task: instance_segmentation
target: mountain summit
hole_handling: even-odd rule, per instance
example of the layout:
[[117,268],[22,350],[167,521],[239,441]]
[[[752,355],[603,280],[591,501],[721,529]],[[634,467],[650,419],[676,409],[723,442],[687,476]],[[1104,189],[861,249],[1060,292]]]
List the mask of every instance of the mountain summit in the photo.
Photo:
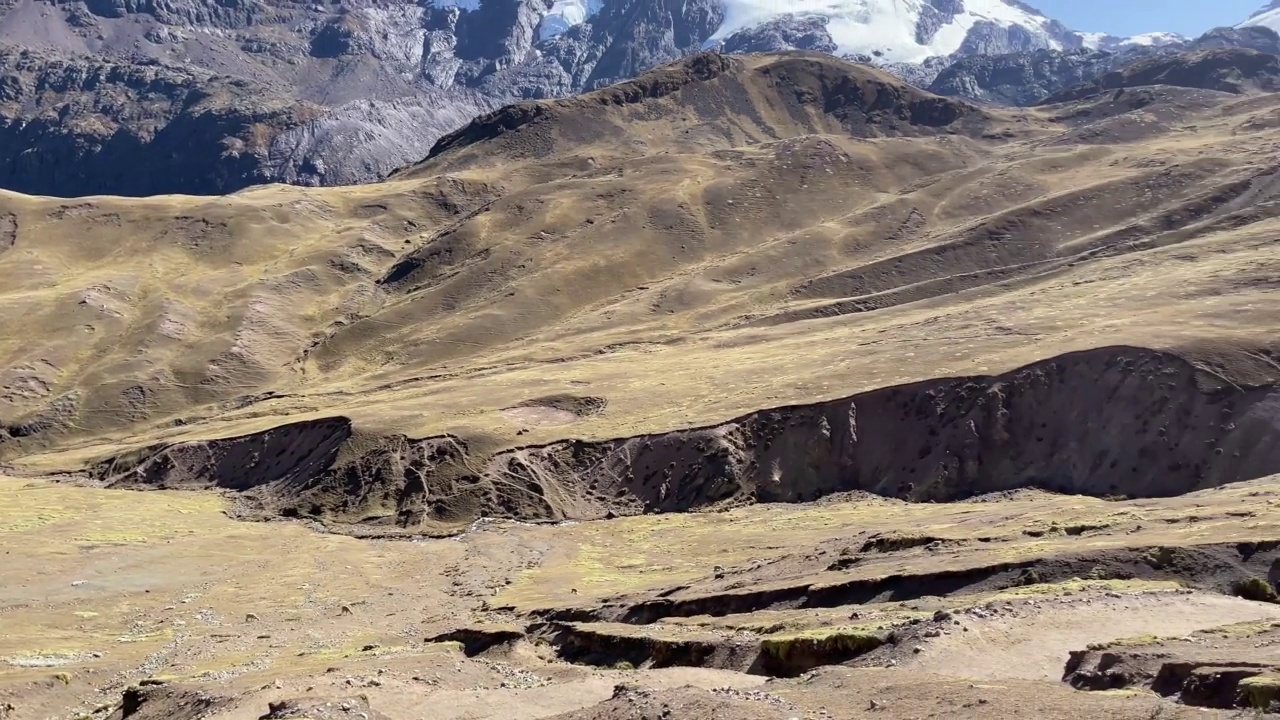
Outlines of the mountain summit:
[[1083,37],[1021,3],[999,0],[804,0],[786,5],[786,11],[778,12],[781,4],[765,0],[725,0],[725,19],[710,39],[711,42],[731,38],[735,33],[777,20],[780,16],[822,18],[839,55],[867,55],[897,62],[918,62],[932,57],[963,53],[1082,46]]
[[1280,0],[1272,0],[1272,2],[1257,12],[1248,19],[1236,27],[1262,26],[1280,32]]
[[[1078,33],[1018,0],[797,0],[785,4],[769,0],[722,0],[720,21],[703,43],[704,47],[734,47],[762,35],[801,47],[819,45],[832,54],[856,58],[872,58],[888,62],[913,63],[939,57],[1034,50],[1108,49],[1129,45],[1162,45],[1185,40],[1176,34],[1156,32],[1124,39],[1102,33]],[[585,23],[609,4],[611,0],[556,0],[538,25],[539,38],[547,40]],[[461,7],[479,7],[479,0],[454,0]]]

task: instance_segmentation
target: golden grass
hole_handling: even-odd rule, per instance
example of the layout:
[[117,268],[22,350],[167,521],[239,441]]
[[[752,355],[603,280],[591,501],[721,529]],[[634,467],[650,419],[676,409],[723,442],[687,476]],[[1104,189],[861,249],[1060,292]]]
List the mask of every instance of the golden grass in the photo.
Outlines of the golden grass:
[[1181,582],[1175,581],[1106,579],[1102,580],[1092,580],[1074,579],[1065,582],[1034,584],[1002,591],[991,596],[989,601],[996,602],[1008,599],[1046,597],[1059,596],[1065,593],[1096,592],[1169,592],[1179,590],[1185,587]]
[[785,661],[795,653],[807,653],[827,656],[839,654],[844,655],[856,655],[871,651],[885,643],[885,639],[877,633],[855,628],[841,628],[837,627],[792,634],[768,636],[761,640],[761,651],[780,660]]
[[[565,160],[593,157],[595,177],[549,179],[545,167],[510,162],[437,176],[426,170],[392,182],[356,188],[256,188],[224,198],[99,198],[78,202],[0,194],[0,205],[18,214],[22,237],[0,264],[0,362],[13,370],[0,384],[38,388],[14,400],[9,417],[38,413],[56,396],[77,391],[82,399],[66,440],[9,458],[25,472],[65,469],[152,442],[228,436],[305,418],[342,414],[377,432],[486,434],[519,444],[574,437],[612,437],[713,423],[762,407],[816,401],[937,376],[994,373],[1064,352],[1115,344],[1181,349],[1264,346],[1280,329],[1280,302],[1261,280],[1280,262],[1271,239],[1280,225],[1268,217],[1236,228],[1170,232],[1168,246],[1101,254],[1041,276],[908,302],[874,312],[765,325],[757,319],[801,312],[837,298],[796,296],[808,280],[958,241],[960,229],[1008,217],[1058,217],[981,262],[996,263],[1017,244],[1040,243],[1049,255],[1075,253],[1099,238],[1228,181],[1260,172],[1275,141],[1273,131],[1239,134],[1235,114],[1188,118],[1196,132],[1167,131],[1133,144],[1042,145],[1043,138],[1067,131],[1032,112],[1013,144],[813,136],[741,148],[743,160],[688,151],[666,155],[657,135],[646,159],[602,143]],[[462,222],[457,232],[468,240],[434,285],[416,292],[373,290],[399,256],[424,244],[459,217],[420,199],[434,193],[470,209],[501,194],[487,212]],[[501,411],[522,400],[559,392],[606,395],[609,407],[586,422],[523,428]],[[884,244],[912,207],[929,221],[918,235]],[[281,395],[237,409],[233,399],[267,390]],[[688,222],[653,218],[685,205]],[[1161,169],[1187,180],[1157,187]],[[803,169],[831,157],[831,173]],[[153,393],[138,401],[133,385]]]
[[[916,504],[877,500],[802,506],[759,505],[718,513],[626,517],[604,522],[583,523],[529,532],[556,538],[558,551],[501,591],[494,602],[525,608],[587,604],[618,595],[711,579],[716,564],[729,570],[824,548],[828,553],[808,563],[795,563],[773,583],[753,583],[746,591],[808,582],[818,586],[889,574],[1023,560],[1061,552],[1200,543],[1240,542],[1280,537],[1280,510],[1261,499],[1275,494],[1272,482],[1264,480],[1173,499],[1116,502],[1051,495],[993,503]],[[903,533],[943,538],[958,543],[933,553],[921,547],[888,555],[871,553],[843,572],[822,571],[846,548],[857,552],[867,538],[878,533]],[[1064,589],[1149,587],[1141,581],[1081,579],[1076,587],[1035,585],[1006,591],[1017,597]],[[1109,525],[1107,532],[1094,536],[1047,535],[1038,538],[1025,535],[1022,530],[1051,523]],[[1247,510],[1256,513],[1247,524],[1232,514]],[[1172,583],[1157,583],[1149,588],[1174,587]]]
[[1249,637],[1280,628],[1280,622],[1274,621],[1257,621],[1255,622],[1243,622],[1220,626],[1205,630],[1204,633],[1224,638],[1236,638]]
[[1280,700],[1280,676],[1267,674],[1242,679],[1238,685],[1239,691],[1243,696],[1247,707],[1262,710],[1269,709],[1272,704]]
[[848,617],[849,608],[789,610],[769,610],[719,617],[666,618],[660,623],[717,630],[746,631],[773,637],[787,637],[799,635],[822,635],[833,630],[869,634],[880,634],[894,627],[913,621],[931,619],[937,609],[954,613],[988,605],[1030,599],[1043,600],[1071,594],[1100,594],[1105,592],[1148,593],[1170,592],[1181,588],[1180,583],[1165,581],[1118,580],[1093,581],[1071,580],[1058,583],[1046,583],[993,592],[982,592],[953,596],[943,601],[935,601],[938,606],[916,611],[898,602],[868,603],[857,606],[859,621],[851,623]]
[[190,521],[196,517],[217,514],[226,507],[224,501],[216,495],[161,491],[147,501],[106,490],[43,482],[32,482],[0,476],[0,504],[5,508],[0,518],[0,535],[22,535],[35,532],[59,532],[67,535],[67,540],[76,543],[110,542],[125,538],[141,541],[161,541],[196,532]]
[[[248,524],[227,518],[222,499],[212,494],[170,491],[134,493],[0,477],[0,538],[7,553],[0,575],[0,603],[16,606],[6,613],[5,632],[0,637],[0,658],[65,660],[68,672],[87,665],[120,668],[139,667],[147,657],[159,652],[181,677],[232,670],[257,672],[255,659],[288,666],[404,653],[404,639],[396,642],[395,608],[373,612],[363,603],[395,599],[388,592],[421,582],[420,571],[448,557],[452,547],[377,543],[317,533],[295,524]],[[31,678],[50,671],[0,660],[0,679]],[[338,615],[343,603],[355,607],[351,618]],[[317,630],[328,644],[313,653]],[[378,644],[376,652],[360,653],[366,644]],[[247,612],[260,618],[247,623]]]

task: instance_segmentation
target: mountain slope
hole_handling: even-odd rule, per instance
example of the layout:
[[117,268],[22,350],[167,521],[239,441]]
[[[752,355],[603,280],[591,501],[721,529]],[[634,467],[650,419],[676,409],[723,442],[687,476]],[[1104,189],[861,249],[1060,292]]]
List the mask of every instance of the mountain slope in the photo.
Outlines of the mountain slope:
[[960,59],[943,69],[928,87],[930,91],[941,95],[967,98],[1005,105],[1031,105],[1069,86],[1090,80],[1143,55],[1141,51],[1115,53],[1090,50],[1076,50],[1065,52],[1039,50],[1034,52],[976,56]]
[[[1126,44],[1112,50],[1080,49],[1067,51],[1043,50],[1028,52],[962,57],[946,65],[927,86],[934,93],[1008,105],[1033,105],[1078,84],[1094,82],[1111,73],[1126,74],[1131,66],[1136,69],[1151,64],[1176,64],[1181,54],[1195,51],[1242,49],[1274,55],[1280,53],[1280,34],[1261,25],[1236,28],[1216,28],[1195,39],[1160,45]],[[1199,83],[1196,87],[1211,87],[1206,78],[1192,79],[1194,73],[1181,79],[1148,77],[1151,82]]]
[[1273,1],[1262,9],[1257,12],[1248,19],[1236,27],[1254,27],[1258,26],[1265,27],[1280,33],[1280,2]]
[[[0,144],[40,149],[18,159],[0,158],[0,183],[13,190],[61,195],[179,192],[217,194],[264,182],[333,185],[374,180],[425,155],[433,141],[476,115],[519,100],[559,97],[625,80],[660,64],[712,47],[748,53],[807,48],[887,64],[926,86],[946,57],[1111,45],[1119,39],[1077,34],[1020,3],[1003,0],[821,0],[783,7],[750,0],[594,0],[588,1],[494,0],[459,2],[295,2],[178,0],[162,3],[11,0],[0,4],[0,44],[13,60],[0,73],[0,89],[44,87],[42,77],[64,74],[95,79],[70,96],[40,92],[0,102]],[[175,87],[141,89],[128,78],[157,70],[185,78]],[[178,147],[165,139],[189,136],[191,147]],[[112,169],[124,166],[139,170],[129,178]],[[933,58],[928,69],[902,63]],[[130,108],[146,106],[145,118]]]
[[705,52],[645,74],[634,80],[568,99],[515,104],[481,117],[438,141],[424,162],[392,177],[415,177],[498,163],[539,158],[560,160],[628,129],[645,138],[637,153],[656,143],[674,150],[706,150],[709,139],[703,132],[690,137],[688,119],[673,119],[695,106],[698,119],[732,118],[718,129],[729,146],[787,136],[820,133],[839,133],[859,137],[892,137],[950,133],[979,137],[995,122],[991,116],[966,102],[929,95],[882,72],[815,55],[786,56],[763,62]]
[[[261,187],[224,198],[46,199],[4,194],[0,346],[0,454],[13,471],[87,471],[102,484],[232,488],[249,515],[304,515],[353,532],[453,532],[483,514],[545,521],[860,489],[907,497],[956,497],[980,479],[1108,493],[1121,476],[1085,472],[1103,457],[1138,469],[1133,492],[1169,487],[1198,487],[1210,478],[1246,478],[1271,467],[1271,427],[1263,389],[1278,381],[1271,362],[1280,311],[1271,294],[1277,215],[1275,95],[1238,96],[1176,87],[1032,110],[983,109],[920,92],[871,69],[813,54],[701,56],[574,99],[519,104],[476,120],[388,182],[351,188]],[[993,392],[1025,428],[1092,413],[1108,419],[1055,431],[1066,446],[1015,433],[1016,444],[987,447],[964,433],[999,426]],[[1177,471],[1141,460],[1161,442],[1160,428],[1182,448]],[[936,431],[928,453],[903,455],[890,416],[911,436]],[[1214,429],[1221,457],[1198,434],[1227,401],[1235,419]],[[861,438],[884,437],[843,461],[853,406]],[[1158,409],[1146,383],[1159,376],[1169,399]],[[1117,432],[1143,439],[1120,448],[1102,445]]]
[[1050,96],[1043,101],[1049,103],[1082,99],[1090,95],[1124,88],[1159,85],[1204,89],[1239,94],[1255,90],[1270,92],[1280,90],[1280,56],[1239,48],[1219,48],[1204,51],[1145,57],[1085,83]]

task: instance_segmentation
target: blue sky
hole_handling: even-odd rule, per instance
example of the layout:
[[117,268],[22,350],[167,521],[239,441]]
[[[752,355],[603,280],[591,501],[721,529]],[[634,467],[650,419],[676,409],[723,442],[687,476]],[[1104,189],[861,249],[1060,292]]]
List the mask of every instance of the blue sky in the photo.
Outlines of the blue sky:
[[1080,31],[1099,31],[1124,36],[1155,31],[1172,31],[1191,36],[1197,35],[1215,26],[1237,24],[1267,4],[1267,0],[1026,0],[1028,4],[1041,10],[1044,14]]

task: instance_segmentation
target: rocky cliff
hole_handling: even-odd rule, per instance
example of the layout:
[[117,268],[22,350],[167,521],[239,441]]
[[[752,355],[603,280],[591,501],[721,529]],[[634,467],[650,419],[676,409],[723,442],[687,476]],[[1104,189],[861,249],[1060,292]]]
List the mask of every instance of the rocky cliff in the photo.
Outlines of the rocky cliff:
[[[1280,34],[1266,27],[1251,26],[1239,28],[1217,28],[1196,39],[1156,45],[1129,45],[1107,50],[1085,48],[1065,51],[1045,49],[1028,52],[960,57],[946,65],[926,87],[934,93],[1008,105],[1032,105],[1077,86],[1099,82],[1130,86],[1145,81],[1187,85],[1216,89],[1230,84],[1230,80],[1212,81],[1200,75],[1203,63],[1182,78],[1142,69],[1154,65],[1176,64],[1178,55],[1217,49],[1250,50],[1269,55],[1280,54]],[[1229,65],[1238,60],[1251,67],[1266,60],[1246,59],[1244,55],[1232,55],[1219,61]],[[1109,81],[1100,81],[1111,73],[1121,73]],[[1132,65],[1134,72],[1124,72]]]

